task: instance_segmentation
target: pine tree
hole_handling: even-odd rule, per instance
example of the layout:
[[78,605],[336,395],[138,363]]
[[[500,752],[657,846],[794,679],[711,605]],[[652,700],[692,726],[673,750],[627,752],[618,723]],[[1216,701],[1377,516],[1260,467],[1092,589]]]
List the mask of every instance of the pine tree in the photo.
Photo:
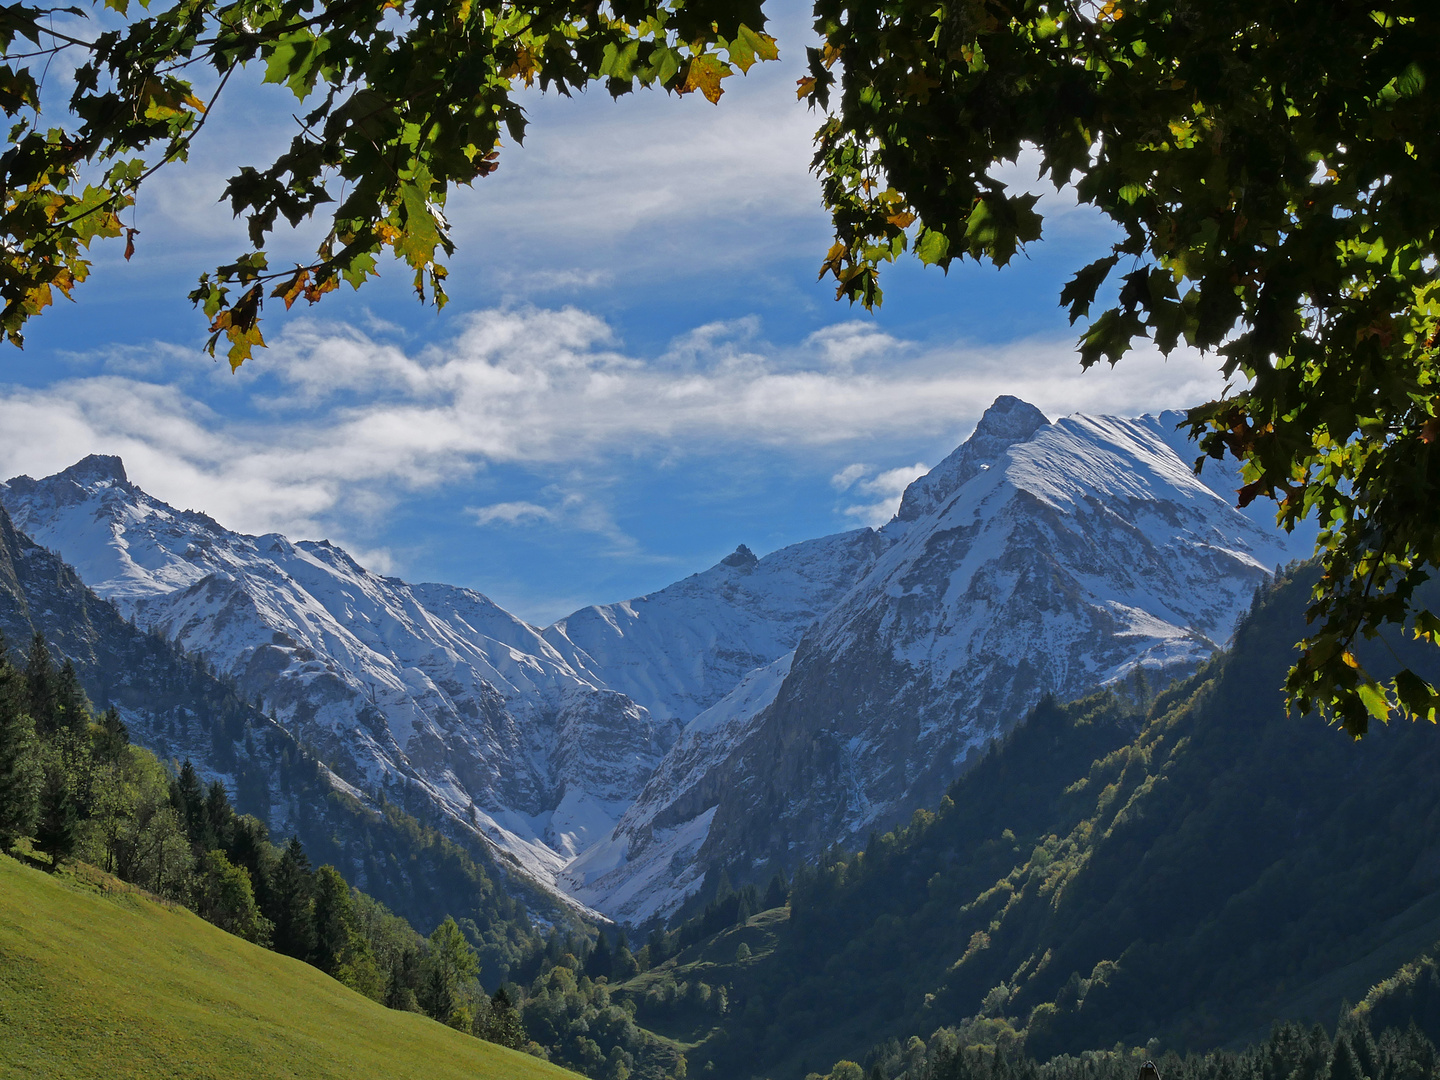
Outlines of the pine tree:
[[215,836],[208,835],[204,792],[197,773],[191,761],[186,759],[178,776],[171,784],[170,801],[184,824],[186,833],[197,852],[209,851],[217,846]]
[[762,910],[768,910],[784,906],[788,899],[789,890],[782,874],[777,872],[771,879],[762,902]]
[[38,799],[42,775],[38,743],[32,720],[22,707],[25,697],[21,674],[10,664],[0,637],[0,850],[8,849],[15,840],[33,833],[38,818],[39,804]]
[[1330,1062],[1329,1080],[1364,1080],[1365,1075],[1357,1058],[1350,1040],[1342,1035],[1335,1039]]
[[424,978],[422,983],[421,1004],[431,1017],[443,1023],[450,1023],[461,1002],[462,991],[475,976],[478,970],[478,959],[452,916],[447,918],[430,936],[428,951],[424,961]]
[[421,1011],[416,990],[421,985],[422,973],[421,957],[417,950],[407,947],[398,952],[393,959],[382,1002],[389,1008],[404,1011]]
[[49,650],[43,632],[35,631],[25,667],[25,677],[27,696],[26,706],[39,736],[46,737],[53,733],[57,727],[58,709],[55,673]]
[[216,779],[207,787],[203,811],[206,834],[213,838],[214,847],[229,849],[234,843],[235,814],[223,784]]
[[52,867],[57,868],[61,860],[72,855],[78,839],[79,816],[70,779],[58,754],[50,754],[45,762],[43,778],[39,791],[38,818],[35,829],[36,842],[53,860]]
[[313,913],[315,932],[315,949],[309,961],[333,977],[343,964],[349,962],[357,949],[353,905],[349,886],[333,866],[323,865],[315,872]]
[[313,913],[313,880],[308,859],[297,837],[292,837],[276,867],[271,888],[272,909],[265,913],[274,925],[273,940],[276,951],[304,960],[313,953],[315,946],[315,933]]
[[505,986],[501,985],[490,999],[490,1014],[483,1037],[488,1041],[513,1049],[520,1049],[528,1042],[528,1037],[519,1014]]
[[56,703],[55,722],[57,730],[67,730],[81,736],[87,731],[92,718],[91,704],[82,686],[72,661],[66,658],[55,680],[55,699]]
[[613,955],[608,940],[602,930],[597,938],[596,944],[587,958],[585,966],[585,974],[592,979],[604,977],[608,979],[613,974]]
[[104,714],[100,722],[100,730],[94,741],[94,754],[101,763],[113,763],[119,761],[129,743],[129,731],[113,704]]
[[753,886],[747,886],[740,892],[736,912],[735,923],[742,926],[754,913],[754,907],[759,901],[755,898],[756,892]]

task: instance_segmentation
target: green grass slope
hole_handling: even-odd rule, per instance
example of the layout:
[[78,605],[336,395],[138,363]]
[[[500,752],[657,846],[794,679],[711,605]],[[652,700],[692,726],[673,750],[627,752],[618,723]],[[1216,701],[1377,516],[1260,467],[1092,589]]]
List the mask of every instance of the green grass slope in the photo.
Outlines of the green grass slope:
[[574,1080],[575,1074],[526,1055],[471,1038],[418,1015],[387,1010],[301,962],[265,950],[223,932],[185,910],[166,907],[114,883],[64,882],[0,855],[0,1077],[73,1078],[315,1078],[448,1080]]

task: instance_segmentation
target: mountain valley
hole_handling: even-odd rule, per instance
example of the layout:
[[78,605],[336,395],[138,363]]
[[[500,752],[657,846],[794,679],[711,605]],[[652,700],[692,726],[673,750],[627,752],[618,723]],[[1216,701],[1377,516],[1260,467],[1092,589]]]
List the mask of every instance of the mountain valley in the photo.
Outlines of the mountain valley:
[[1306,538],[1285,536],[1228,506],[1229,476],[1197,478],[1177,455],[1176,414],[1130,420],[1077,416],[1054,422],[1016,398],[999,398],[956,453],[909,487],[892,522],[792,545],[759,559],[744,546],[709,569],[642,598],[583,609],[544,629],[527,624],[472,590],[376,576],[329,542],[236,534],[199,512],[175,510],[133,485],[117,458],[92,457],[41,481],[19,476],[0,487],[0,506],[138,626],[202,656],[319,758],[358,799],[394,802],[489,850],[493,858],[560,902],[636,925],[673,912],[722,868],[738,881],[790,870],[835,844],[852,845],[929,805],[1045,694],[1069,698],[1140,668],[1172,674],[1192,670],[1227,640],[1236,619],[1272,567],[1308,553]]

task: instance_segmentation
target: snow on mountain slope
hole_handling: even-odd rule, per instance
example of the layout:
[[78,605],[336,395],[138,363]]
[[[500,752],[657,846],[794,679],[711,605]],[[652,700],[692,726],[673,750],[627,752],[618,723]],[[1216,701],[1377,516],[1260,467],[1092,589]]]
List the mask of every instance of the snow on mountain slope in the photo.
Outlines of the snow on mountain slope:
[[481,833],[541,881],[550,881],[573,853],[607,833],[638,794],[677,731],[675,724],[656,725],[636,703],[577,672],[531,627],[473,591],[441,585],[414,586],[372,574],[328,542],[291,542],[279,535],[252,537],[228,531],[203,514],[176,511],[128,482],[119,459],[92,457],[45,481],[19,477],[0,489],[0,498],[20,527],[71,562],[86,582],[146,628],[154,628],[237,677],[247,694],[261,694],[290,730],[314,747],[339,774],[369,793],[398,784],[417,785],[453,822]]
[[787,866],[836,842],[852,842],[936,800],[973,754],[1016,722],[1042,694],[1073,695],[1140,666],[1192,666],[1225,640],[1261,576],[1276,563],[1309,554],[1314,538],[1277,535],[1263,510],[1233,511],[1233,469],[1210,467],[1202,483],[1189,470],[1194,451],[1174,431],[1179,414],[1133,419],[1075,416],[1052,424],[1033,405],[1000,397],[961,447],[907,489],[896,517],[881,530],[860,529],[794,545],[758,559],[743,545],[717,565],[643,598],[584,609],[541,631],[470,590],[375,576],[331,544],[233,533],[201,513],[174,510],[129,483],[117,458],[91,457],[53,477],[0,484],[0,501],[28,533],[69,560],[87,584],[131,615],[233,674],[351,785],[433,811],[483,837],[534,879],[612,916],[635,923],[674,910],[716,864],[738,876],[773,863]]
[[[854,843],[936,801],[972,756],[1015,723],[1045,692],[1070,697],[1133,669],[1192,667],[1225,642],[1268,567],[1309,553],[1307,541],[1283,536],[1237,512],[1193,474],[1171,447],[1173,420],[1074,416],[1051,424],[1035,408],[1004,397],[989,410],[970,440],[907,491],[898,515],[879,535],[890,544],[865,577],[805,633],[792,659],[734,694],[688,726],[605,846],[587,853],[566,871],[569,887],[588,902],[635,922],[669,912],[699,886],[702,868],[722,864],[741,878],[763,865],[791,866],[835,843]],[[686,841],[674,857],[672,836]]]
[[657,717],[689,721],[729,693],[747,673],[793,650],[803,630],[835,603],[868,570],[885,546],[872,530],[864,528],[791,545],[759,559],[744,545],[714,566],[655,593],[626,602],[582,609],[544,631],[546,640],[578,670],[628,696]]
[[471,590],[436,584],[414,585],[370,573],[329,542],[291,541],[280,535],[246,536],[226,529],[203,513],[176,510],[130,483],[118,458],[93,456],[43,481],[20,476],[0,487],[0,498],[20,527],[71,562],[85,582],[137,621],[209,659],[267,705],[349,782],[372,794],[408,784],[407,804],[428,803],[458,826],[481,834],[540,882],[552,884],[566,861],[609,834],[642,790],[683,723],[728,693],[748,672],[791,652],[802,631],[872,564],[883,545],[868,528],[805,542],[758,559],[744,546],[710,569],[644,598],[580,611],[542,633]]
[[695,857],[707,833],[720,793],[716,786],[722,773],[717,769],[748,735],[757,718],[774,699],[790,669],[794,653],[790,653],[748,674],[732,692],[690,722],[639,797],[607,838],[584,852],[562,872],[560,883],[572,896],[620,921],[641,923],[659,911],[668,911],[703,884],[704,867]]

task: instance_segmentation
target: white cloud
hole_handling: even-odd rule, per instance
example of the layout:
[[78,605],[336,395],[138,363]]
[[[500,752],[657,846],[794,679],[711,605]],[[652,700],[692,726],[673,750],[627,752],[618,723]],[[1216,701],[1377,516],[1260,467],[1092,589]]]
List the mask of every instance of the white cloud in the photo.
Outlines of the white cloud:
[[856,481],[871,471],[872,467],[863,463],[853,463],[833,475],[830,483],[839,491],[845,491],[854,485]]
[[846,467],[832,478],[832,484],[842,491],[850,491],[854,496],[862,498],[869,496],[868,500],[843,507],[842,514],[867,525],[880,526],[889,521],[898,510],[904,491],[909,484],[929,471],[929,466],[921,462],[890,469],[870,475],[874,471],[870,466],[857,463]]
[[589,492],[562,489],[559,485],[550,485],[540,493],[551,500],[550,506],[524,500],[500,502],[466,509],[480,527],[499,525],[513,527],[542,525],[596,535],[610,541],[609,548],[601,553],[611,555],[633,555],[638,553],[639,547],[635,540],[620,528],[606,506]]
[[[1167,362],[1141,351],[1111,370],[1080,371],[1069,340],[1032,340],[991,348],[898,341],[844,324],[787,349],[769,345],[753,318],[703,326],[683,335],[657,357],[631,356],[604,321],[577,308],[478,311],[452,340],[412,349],[351,327],[297,319],[280,335],[263,364],[247,365],[239,381],[171,361],[155,382],[128,350],[102,374],[74,377],[40,389],[11,387],[0,392],[0,475],[52,473],[90,452],[121,453],[136,481],[171,502],[206,510],[235,528],[311,535],[383,513],[400,494],[464,478],[493,463],[517,463],[553,474],[619,460],[655,462],[762,447],[837,469],[848,459],[942,451],[959,442],[996,395],[1013,392],[1055,417],[1073,411],[1131,414],[1181,406],[1214,396],[1223,386],[1210,359],[1178,352]],[[575,502],[573,485],[525,505],[502,503],[476,510],[477,522],[520,524],[543,517],[631,543],[594,505]],[[899,497],[907,470],[841,471],[862,497],[853,514],[868,521]],[[244,418],[206,403],[245,393],[260,413]],[[834,363],[836,342],[853,344],[844,363]],[[157,364],[172,355],[157,345]]]
[[471,514],[479,525],[484,526],[500,523],[512,526],[540,522],[553,522],[557,516],[553,510],[532,502],[524,501],[509,501],[496,503],[485,506],[468,508],[467,512]]

